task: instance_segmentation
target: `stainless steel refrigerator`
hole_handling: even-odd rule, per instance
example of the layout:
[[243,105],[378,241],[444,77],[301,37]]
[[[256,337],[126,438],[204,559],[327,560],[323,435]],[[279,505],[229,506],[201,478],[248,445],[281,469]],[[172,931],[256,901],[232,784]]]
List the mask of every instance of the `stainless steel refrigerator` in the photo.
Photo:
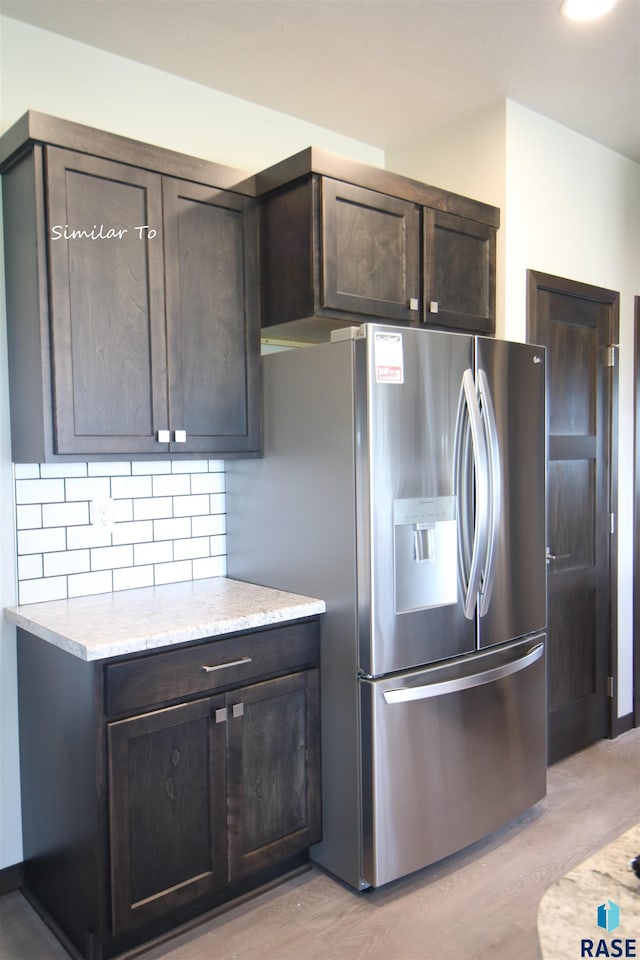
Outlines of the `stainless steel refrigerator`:
[[355,888],[381,885],[427,865],[495,831],[539,801],[546,793],[545,623],[546,619],[545,515],[545,361],[544,348],[458,334],[369,324],[341,332],[341,340],[264,356],[264,459],[227,463],[228,575],[326,599],[321,658],[322,722],[323,840],[311,850],[314,860]]

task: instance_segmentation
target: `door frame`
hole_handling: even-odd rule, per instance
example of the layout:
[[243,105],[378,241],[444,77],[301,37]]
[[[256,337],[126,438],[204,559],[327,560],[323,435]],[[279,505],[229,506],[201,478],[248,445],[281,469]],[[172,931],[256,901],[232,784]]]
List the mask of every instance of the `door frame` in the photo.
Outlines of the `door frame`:
[[613,677],[612,694],[609,698],[608,723],[608,732],[610,739],[615,737],[628,728],[623,719],[622,726],[617,717],[618,693],[617,689],[618,669],[618,490],[618,394],[619,372],[619,292],[578,281],[527,269],[527,299],[526,330],[527,342],[531,342],[530,335],[532,318],[536,314],[538,291],[543,290],[597,302],[609,306],[610,343],[615,349],[609,384],[610,424],[609,453],[609,510],[615,516],[615,526],[609,542],[609,659],[608,676]]
[[635,296],[634,301],[634,476],[633,565],[632,569],[633,587],[633,726],[640,726],[640,569],[640,415],[639,411],[640,399],[640,296]]

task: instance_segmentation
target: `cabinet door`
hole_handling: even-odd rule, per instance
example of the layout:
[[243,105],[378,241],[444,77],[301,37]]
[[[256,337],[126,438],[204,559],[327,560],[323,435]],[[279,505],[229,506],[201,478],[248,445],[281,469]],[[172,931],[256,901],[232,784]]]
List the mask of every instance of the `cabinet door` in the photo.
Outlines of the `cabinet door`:
[[303,851],[321,838],[319,710],[319,670],[308,670],[244,688],[229,695],[228,754],[229,880],[234,881]]
[[257,311],[256,236],[255,208],[250,198],[185,181],[163,178],[165,228],[167,319],[169,370],[170,422],[173,452],[232,453],[258,451],[260,446],[259,403],[259,323]]
[[378,318],[417,322],[419,314],[419,279],[420,221],[418,208],[409,202],[360,187],[324,178],[322,182],[321,221],[322,279],[322,308]]
[[424,209],[424,297],[425,305],[424,322],[466,331],[487,334],[495,333],[495,300],[496,232],[492,226],[439,211]]
[[226,874],[225,724],[225,720],[224,697],[219,696],[111,723],[108,727],[112,921],[114,933],[148,921],[225,884]]
[[156,441],[156,430],[167,426],[167,398],[166,394],[161,186],[161,178],[143,170],[67,150],[46,147],[46,192],[50,289],[54,449],[57,454],[98,454],[157,453],[169,449]]

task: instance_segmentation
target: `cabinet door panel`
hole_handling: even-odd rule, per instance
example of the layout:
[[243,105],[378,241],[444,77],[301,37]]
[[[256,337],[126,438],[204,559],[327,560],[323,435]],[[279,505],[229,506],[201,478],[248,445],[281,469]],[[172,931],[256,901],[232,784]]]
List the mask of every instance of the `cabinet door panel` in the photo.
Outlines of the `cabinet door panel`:
[[[424,213],[425,225],[425,316],[426,322],[477,333],[493,333],[495,329],[495,229],[487,225],[439,211],[426,209]],[[429,313],[430,303],[437,303],[437,312]]]
[[[418,318],[419,278],[419,212],[413,204],[363,188],[323,178],[322,185],[322,216],[321,223],[323,258],[322,307],[374,317],[410,321]],[[415,309],[411,309],[411,299],[416,300]]]
[[229,879],[233,881],[302,851],[320,839],[319,706],[319,675],[317,670],[309,670],[245,688],[228,696],[230,704],[242,704],[243,715],[234,718],[232,705],[228,724],[229,772]]
[[201,185],[165,178],[163,182],[165,222],[167,311],[171,430],[186,430],[186,442],[175,446],[175,451],[236,452],[259,449],[259,419],[257,401],[259,350],[255,263],[256,251],[255,215],[247,198]]
[[225,763],[224,723],[215,724],[215,710],[223,706],[224,699],[219,697],[158,711],[108,725],[112,914],[114,933],[147,921],[224,884],[226,878]]
[[51,294],[55,453],[92,453],[163,452],[155,437],[156,429],[167,425],[166,381],[151,375],[165,367],[163,264],[160,178],[145,171],[89,156],[49,147],[46,151],[47,204]]

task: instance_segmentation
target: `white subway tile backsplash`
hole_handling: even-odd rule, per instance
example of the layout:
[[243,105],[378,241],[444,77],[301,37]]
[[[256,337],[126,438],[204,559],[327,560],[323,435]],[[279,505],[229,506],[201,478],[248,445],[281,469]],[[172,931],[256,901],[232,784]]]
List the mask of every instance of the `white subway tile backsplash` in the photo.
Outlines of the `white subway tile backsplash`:
[[131,474],[132,463],[128,462],[117,462],[93,462],[88,464],[88,477],[97,476],[101,477],[112,476],[127,476]]
[[219,536],[214,536],[210,537],[210,552],[211,556],[218,556],[222,555],[226,556],[227,551],[226,546],[226,535],[221,535]]
[[65,481],[61,479],[27,479],[16,481],[16,504],[65,502]]
[[209,461],[205,460],[186,460],[182,461],[172,461],[172,472],[175,474],[187,473],[194,474],[207,472],[209,468]]
[[42,529],[34,530],[19,531],[17,535],[18,555],[61,551],[66,549],[66,532],[65,528],[56,528]]
[[87,476],[87,463],[48,463],[40,465],[40,476],[43,478],[62,478],[83,477]]
[[114,523],[123,523],[133,521],[133,501],[130,499],[114,499],[112,508],[113,516]]
[[153,566],[144,566],[142,567],[130,567],[117,569],[113,571],[113,590],[118,591],[143,587],[154,586],[154,575]]
[[[213,460],[186,461],[28,464],[14,464],[16,510],[18,595],[20,604],[81,596],[226,574],[226,535],[224,461]],[[105,529],[91,523],[91,501],[112,499],[113,523]]]
[[152,477],[153,491],[153,497],[159,497],[181,495],[189,495],[191,492],[191,478],[189,474],[171,474],[169,475],[160,475]]
[[16,480],[21,479],[40,478],[40,466],[36,464],[14,464],[14,476]]
[[42,522],[44,527],[63,526],[72,526],[85,525],[89,523],[89,506],[87,502],[74,502],[68,503],[44,504],[42,508]]
[[133,502],[133,512],[135,520],[155,519],[162,518],[168,518],[172,516],[173,502],[170,497],[156,498],[151,497],[144,499],[135,499]]
[[42,527],[42,507],[39,503],[32,505],[20,505],[16,507],[16,530],[22,530]]
[[110,532],[97,526],[87,525],[67,528],[67,549],[71,550],[111,545],[112,540]]
[[43,574],[43,555],[41,554],[23,556],[18,558],[18,578],[20,581],[38,578],[42,578]]
[[56,553],[44,554],[44,573],[45,577],[59,576],[69,574],[90,572],[90,554],[88,550],[72,550]]
[[213,536],[226,533],[226,516],[223,514],[216,514],[203,516],[193,517],[191,522],[192,530],[192,536],[196,537],[209,535]]
[[192,564],[190,560],[156,565],[154,569],[154,579],[156,585],[181,582],[193,579]]
[[179,496],[174,498],[173,505],[173,513],[175,517],[202,515],[208,514],[210,510],[209,496],[205,495]]
[[126,545],[97,548],[91,549],[91,570],[95,571],[129,566],[133,566],[133,547],[130,543]]
[[137,461],[132,463],[132,474],[135,475],[171,473],[172,469],[171,461]]
[[187,517],[181,517],[172,519],[161,519],[154,521],[154,540],[173,540],[186,538],[191,536],[191,520]]
[[91,573],[72,575],[67,578],[68,598],[84,596],[97,593],[107,593],[112,592],[112,574],[111,570],[107,570]]
[[134,562],[136,566],[168,562],[173,560],[173,540],[166,540],[166,541],[134,545]]
[[153,540],[153,521],[149,520],[143,521],[125,522],[115,523],[112,535],[112,541],[114,545],[139,543]]
[[176,540],[174,543],[174,559],[177,561],[185,559],[202,558],[210,556],[210,538],[204,537],[199,538],[191,538],[183,540]]
[[224,493],[224,473],[195,474],[191,479],[191,492],[194,494],[211,494]]
[[152,478],[148,476],[130,476],[126,477],[114,477],[111,481],[111,496],[116,499],[121,498],[148,498],[152,496]]
[[50,577],[36,580],[27,580],[19,582],[18,587],[18,600],[19,604],[26,604],[50,601],[51,600],[66,599],[68,595],[67,590],[67,577]]
[[66,498],[67,501],[76,501],[83,500],[90,501],[96,499],[106,499],[110,497],[110,479],[103,477],[92,477],[94,478],[71,479],[65,480]]
[[227,571],[226,556],[221,557],[213,557],[206,559],[194,559],[193,564],[193,579],[201,579],[209,577],[226,576]]

